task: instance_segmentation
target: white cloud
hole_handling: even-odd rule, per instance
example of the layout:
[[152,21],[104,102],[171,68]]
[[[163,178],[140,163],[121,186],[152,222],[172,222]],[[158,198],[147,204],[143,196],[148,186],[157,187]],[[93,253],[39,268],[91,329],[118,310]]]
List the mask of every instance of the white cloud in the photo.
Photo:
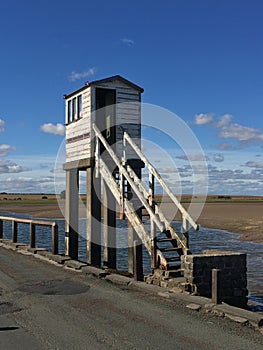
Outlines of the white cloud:
[[223,150],[232,150],[237,148],[235,147],[229,143],[225,142],[223,142],[217,145],[217,147],[218,149]]
[[52,193],[53,190],[54,192],[54,178],[50,176],[51,177],[47,176],[48,177],[41,177],[37,178],[29,177],[11,177],[4,179],[1,180],[0,185],[0,192],[5,191],[5,192],[16,193]]
[[259,168],[263,168],[263,162],[260,162],[248,161],[246,164],[247,167]]
[[5,122],[1,119],[0,120],[0,132],[3,132],[4,130],[4,126]]
[[208,169],[209,171],[209,193],[218,193],[234,195],[237,194],[241,194],[248,195],[246,194],[262,195],[263,172],[263,168],[257,169],[253,169],[249,172],[244,172],[246,171],[240,169],[218,168],[214,166],[209,165]]
[[222,138],[229,139],[233,139],[237,140],[241,142],[256,141],[263,141],[263,135],[260,130],[254,128],[243,126],[239,124],[233,123],[231,123],[231,124],[223,126],[220,130],[218,134],[219,137]]
[[229,114],[226,114],[218,118],[218,122],[214,122],[213,119],[214,118],[213,114],[202,114],[202,113],[195,116],[194,123],[198,125],[204,125],[209,124],[210,126],[219,130],[217,136],[220,138],[237,141],[240,143],[237,145],[231,145],[227,143],[221,143],[217,148],[224,149],[238,149],[244,147],[247,143],[256,142],[263,142],[263,132],[259,129],[242,125],[237,123],[233,123],[233,116]]
[[77,72],[73,71],[69,76],[69,80],[73,82],[77,80],[91,76],[95,74],[97,70],[95,67],[91,67],[93,68],[90,68],[86,70],[81,72]]
[[206,114],[200,113],[202,114],[196,114],[195,116],[194,123],[197,125],[202,125],[211,124],[213,121],[213,114],[211,113]]
[[0,147],[0,157],[6,156],[10,151],[15,150],[15,148],[7,144],[1,144]]
[[29,169],[18,165],[15,163],[9,160],[0,160],[0,174],[9,173],[20,173],[26,171],[30,170]]
[[216,128],[221,128],[226,126],[230,124],[233,118],[233,116],[229,114],[226,114],[220,117],[218,122],[215,125]]
[[216,162],[223,162],[224,160],[224,155],[220,153],[217,153],[213,155],[213,160]]
[[185,160],[190,161],[208,161],[209,159],[208,157],[202,154],[188,154],[190,155],[186,155],[176,156],[177,159]]
[[219,118],[219,122],[213,126],[219,129],[218,137],[227,139],[231,139],[236,140],[242,143],[246,143],[252,141],[263,141],[263,134],[261,130],[254,128],[241,125],[236,123],[232,123],[233,117],[233,116],[229,114],[225,114]]
[[57,125],[50,123],[46,123],[42,125],[40,127],[43,132],[49,133],[51,134],[64,136],[65,132],[65,126],[59,123],[55,124]]
[[131,46],[135,44],[134,40],[126,38],[122,38],[121,41],[122,43],[128,46]]

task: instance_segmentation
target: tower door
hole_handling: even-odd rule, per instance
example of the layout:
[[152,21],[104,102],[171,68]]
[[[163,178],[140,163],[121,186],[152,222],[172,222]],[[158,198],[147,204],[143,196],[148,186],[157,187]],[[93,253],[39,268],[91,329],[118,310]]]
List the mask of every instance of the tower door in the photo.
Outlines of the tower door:
[[115,106],[116,102],[116,90],[100,88],[96,88],[96,124],[109,144],[113,146],[116,142],[116,110]]

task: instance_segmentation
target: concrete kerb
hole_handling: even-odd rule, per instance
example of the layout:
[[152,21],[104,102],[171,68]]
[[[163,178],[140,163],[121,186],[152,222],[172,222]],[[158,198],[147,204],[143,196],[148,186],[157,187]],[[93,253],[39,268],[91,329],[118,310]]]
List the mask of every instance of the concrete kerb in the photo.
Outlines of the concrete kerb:
[[115,273],[77,261],[62,255],[54,255],[46,250],[38,249],[33,249],[30,253],[30,249],[26,249],[25,244],[19,243],[14,243],[9,240],[1,239],[0,242],[0,246],[6,249],[11,249],[23,254],[25,250],[33,256],[62,267],[68,269],[98,278],[104,278],[106,281],[118,286],[125,286],[129,288],[137,288],[151,294],[160,296],[173,302],[182,302],[187,308],[197,312],[203,311],[215,315],[228,318],[233,321],[244,325],[248,325],[258,330],[263,334],[263,313],[256,313],[248,310],[242,309],[222,303],[217,305],[211,303],[210,299],[194,295],[185,294],[180,290],[175,288],[169,289],[154,285],[135,281],[130,277]]
[[80,270],[84,267],[88,265],[85,263],[80,262],[76,260],[70,259],[66,260],[64,260],[64,266],[75,270]]
[[1,242],[3,247],[4,247],[14,250],[18,250],[16,249],[20,248],[28,246],[24,243],[16,242],[15,243],[10,240],[6,239],[2,239]]
[[134,283],[134,280],[132,278],[125,276],[116,274],[112,273],[114,274],[109,274],[105,276],[105,280],[116,285],[123,286],[129,286],[129,285]]

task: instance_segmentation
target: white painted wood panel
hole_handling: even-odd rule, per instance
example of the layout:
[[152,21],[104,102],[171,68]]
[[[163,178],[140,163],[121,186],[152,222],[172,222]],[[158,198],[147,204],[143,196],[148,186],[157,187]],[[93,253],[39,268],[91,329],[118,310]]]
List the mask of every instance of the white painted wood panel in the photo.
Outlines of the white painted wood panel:
[[93,157],[94,144],[93,135],[92,125],[95,121],[96,115],[95,111],[96,105],[96,88],[116,89],[116,139],[117,143],[116,147],[116,151],[119,157],[122,157],[123,151],[123,145],[122,141],[123,135],[123,130],[118,125],[122,126],[140,147],[141,125],[140,91],[121,80],[113,80],[102,83],[92,84],[85,89],[75,95],[71,94],[70,100],[82,93],[82,109],[81,118],[73,122],[66,125],[66,161],[68,162]]

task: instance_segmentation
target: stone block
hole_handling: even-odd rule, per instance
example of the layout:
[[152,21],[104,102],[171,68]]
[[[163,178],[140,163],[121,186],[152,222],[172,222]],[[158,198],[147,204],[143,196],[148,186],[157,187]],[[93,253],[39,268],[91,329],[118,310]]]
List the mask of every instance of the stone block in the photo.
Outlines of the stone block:
[[214,251],[204,251],[204,254],[189,255],[182,258],[184,268],[184,277],[186,282],[192,285],[194,290],[201,296],[211,297],[212,279],[212,269],[217,269],[221,270],[221,277],[220,281],[221,285],[221,294],[223,301],[227,300],[236,304],[238,302],[243,305],[246,301],[246,294],[247,292],[246,287],[247,283],[246,270],[246,255],[242,253],[212,250]]
[[59,264],[64,264],[66,260],[67,261],[70,260],[70,257],[56,254],[57,255],[53,254],[49,257],[49,259],[58,263]]
[[160,287],[165,288],[169,287],[168,286],[168,281],[161,281],[160,283]]
[[194,311],[200,311],[201,307],[201,305],[192,303],[187,305],[186,306],[186,307]]
[[85,273],[87,275],[91,275],[95,277],[102,278],[106,277],[106,276],[110,273],[106,271],[100,268],[99,268],[92,266],[86,265],[81,267],[81,272]]
[[83,267],[88,265],[86,263],[78,262],[80,261],[70,259],[70,260],[65,261],[64,265],[69,268],[76,269],[74,270],[79,270]]
[[153,278],[152,284],[155,285],[160,286],[160,279],[158,278]]

